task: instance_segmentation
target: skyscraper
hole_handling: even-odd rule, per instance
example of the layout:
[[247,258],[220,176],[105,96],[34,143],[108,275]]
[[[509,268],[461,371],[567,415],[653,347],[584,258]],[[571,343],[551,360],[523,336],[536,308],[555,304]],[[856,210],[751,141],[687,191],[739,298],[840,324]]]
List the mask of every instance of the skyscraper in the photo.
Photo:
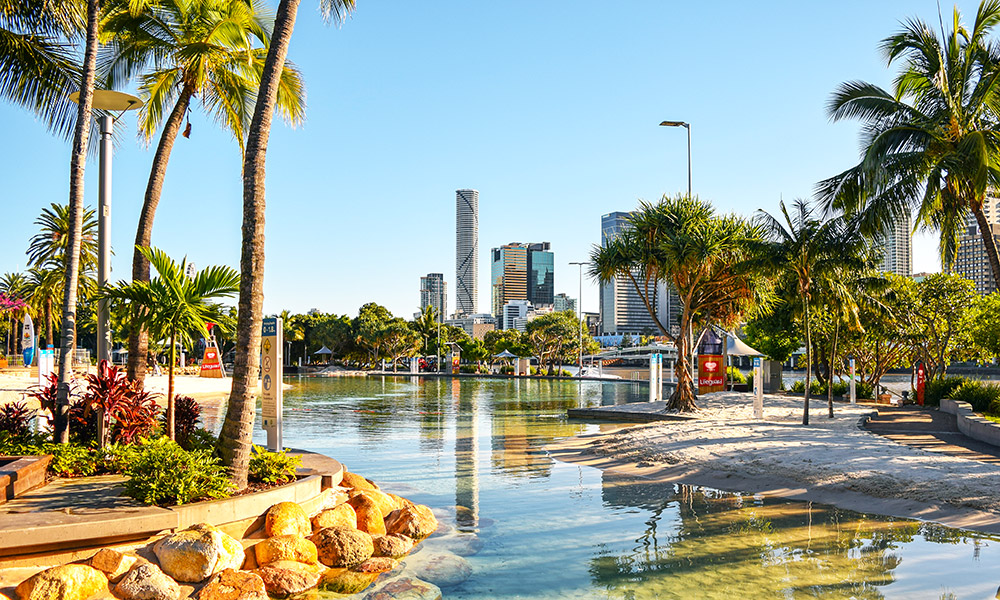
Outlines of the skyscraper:
[[456,191],[456,315],[470,315],[477,313],[478,275],[478,190],[462,189]]
[[528,300],[535,306],[552,305],[554,301],[554,255],[549,242],[528,244]]
[[447,285],[441,273],[430,273],[420,279],[420,302],[421,312],[429,306],[433,307],[437,314],[437,318],[439,322],[443,322],[447,314]]
[[881,271],[888,272],[908,277],[912,275],[912,223],[909,213],[903,218],[897,220],[889,231],[880,238],[882,257]]
[[[606,335],[633,334],[646,334],[661,335],[659,328],[647,309],[643,300],[631,281],[617,278],[600,286],[599,295],[600,305],[601,333]],[[679,296],[663,282],[652,283],[650,289],[644,290],[644,294],[655,308],[658,319],[668,330],[677,325],[681,306]],[[632,213],[618,211],[603,215],[601,223],[601,243],[604,247],[629,227],[628,218]]]
[[[955,266],[955,272],[973,281],[979,294],[986,295],[997,290],[978,223],[974,215],[967,217],[966,228],[959,234],[959,245],[956,253]],[[983,211],[991,228],[995,243],[1000,247],[1000,200],[993,191],[988,191],[983,204]]]
[[499,319],[502,315],[503,306],[514,300],[526,300],[535,306],[553,305],[554,300],[554,255],[550,249],[552,245],[548,242],[528,244],[515,242],[491,250],[491,310]]

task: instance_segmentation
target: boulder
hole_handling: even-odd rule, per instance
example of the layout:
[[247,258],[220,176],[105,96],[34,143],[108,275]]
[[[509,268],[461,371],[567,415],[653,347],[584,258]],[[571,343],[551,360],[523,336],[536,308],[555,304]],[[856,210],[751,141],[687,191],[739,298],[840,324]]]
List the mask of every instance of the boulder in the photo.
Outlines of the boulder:
[[245,554],[241,543],[210,524],[201,523],[179,532],[166,536],[155,543],[153,550],[163,571],[177,581],[194,583],[202,581],[228,568],[240,569],[245,559]]
[[345,503],[326,509],[320,512],[312,518],[312,523],[314,531],[328,527],[342,526],[356,528],[357,522],[357,515],[352,505]]
[[104,572],[85,564],[66,564],[43,570],[19,584],[16,589],[17,596],[22,600],[84,600],[100,592],[107,590],[108,580]]
[[325,592],[331,592],[341,594],[356,594],[362,592],[373,584],[380,575],[377,573],[362,573],[342,568],[329,569],[322,577],[318,585],[319,589]]
[[378,504],[366,495],[358,494],[351,499],[351,503],[357,515],[357,529],[373,535],[386,533],[386,524],[381,509]]
[[412,538],[419,540],[435,532],[438,527],[438,523],[430,508],[424,505],[414,505],[395,510],[385,519],[386,533],[400,533]]
[[399,558],[407,554],[412,550],[414,543],[412,539],[402,534],[388,534],[373,536],[374,557],[382,557]]
[[108,548],[105,548],[98,551],[94,556],[89,559],[88,564],[93,567],[105,573],[108,578],[111,582],[116,583],[136,564],[139,557],[122,553]]
[[215,575],[201,590],[198,596],[198,600],[268,600],[264,583],[261,577],[255,573],[227,569]]
[[279,535],[267,539],[253,546],[257,564],[260,568],[276,561],[292,561],[315,564],[318,559],[316,546],[310,541],[302,537],[291,535]]
[[286,598],[293,595],[299,594],[316,586],[320,578],[320,574],[313,566],[289,561],[280,561],[260,568],[253,572],[260,576],[263,581],[268,595],[275,598]]
[[349,567],[359,564],[372,557],[374,550],[372,538],[369,534],[356,529],[344,527],[332,527],[322,529],[313,535],[311,539],[317,548],[319,561],[330,567]]
[[393,570],[399,564],[396,560],[386,557],[373,557],[354,567],[351,570],[362,573],[383,573]]
[[343,487],[364,490],[378,490],[378,486],[373,482],[359,475],[345,471],[343,473],[343,478],[340,485]]
[[406,560],[406,566],[418,573],[422,579],[441,587],[449,587],[464,582],[472,573],[471,567],[467,560],[457,555],[447,552],[422,552]]
[[312,532],[312,528],[305,512],[300,505],[293,502],[282,502],[269,507],[265,519],[265,530],[268,537],[283,535],[309,536]]
[[130,571],[116,584],[114,591],[115,596],[122,600],[177,600],[181,592],[180,588],[176,582],[165,574],[159,567],[151,563],[143,563]]
[[394,510],[401,508],[394,499],[387,494],[378,490],[353,490],[350,495],[348,502],[357,509],[358,498],[362,496],[366,497],[378,507],[383,519]]
[[392,493],[386,494],[394,501],[395,505],[395,509],[402,508],[406,506],[414,506],[415,504],[411,501],[407,499]]
[[413,577],[405,577],[405,576],[386,581],[364,596],[362,600],[442,600],[441,590],[433,584]]

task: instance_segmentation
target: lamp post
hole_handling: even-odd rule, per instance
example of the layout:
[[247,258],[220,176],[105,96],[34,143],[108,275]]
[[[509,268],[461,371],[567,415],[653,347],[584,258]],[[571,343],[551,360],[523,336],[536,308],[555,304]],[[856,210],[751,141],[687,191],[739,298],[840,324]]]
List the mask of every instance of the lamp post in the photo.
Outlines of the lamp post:
[[[124,93],[107,90],[93,90],[93,108],[111,112],[118,112],[118,116],[103,115],[98,118],[100,129],[99,174],[98,247],[98,265],[97,282],[99,286],[107,286],[110,270],[111,241],[110,243],[112,160],[113,155],[112,138],[114,123],[124,112],[141,107],[143,103],[139,98]],[[100,300],[98,304],[97,325],[97,361],[106,360],[110,362],[112,341],[109,314],[106,300]],[[75,92],[68,97],[75,102],[79,102],[79,92]]]
[[582,317],[582,266],[590,263],[587,262],[570,262],[569,265],[577,265],[579,268],[579,293],[577,301],[577,308],[579,323],[579,354],[578,377],[582,379],[582,352],[583,348],[582,343],[583,324]]
[[690,197],[692,192],[691,177],[691,128],[689,123],[681,121],[662,121],[659,126],[672,127],[684,127],[687,131],[687,148],[688,170],[688,197]]

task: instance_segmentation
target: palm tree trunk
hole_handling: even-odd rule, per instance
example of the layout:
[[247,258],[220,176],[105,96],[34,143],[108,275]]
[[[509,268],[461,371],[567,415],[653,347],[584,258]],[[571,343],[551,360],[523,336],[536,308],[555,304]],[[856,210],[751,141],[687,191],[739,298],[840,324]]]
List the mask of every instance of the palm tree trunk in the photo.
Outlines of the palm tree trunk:
[[274,27],[261,78],[254,115],[249,130],[243,165],[244,204],[240,291],[238,306],[237,339],[232,388],[219,442],[219,451],[233,481],[239,490],[246,487],[248,466],[251,450],[261,337],[264,264],[265,159],[281,72],[284,66],[300,0],[281,0],[276,11]]
[[985,247],[987,257],[989,261],[993,278],[994,286],[1000,285],[1000,257],[993,233],[992,227],[987,218],[980,203],[980,207],[973,211],[975,215],[980,232],[981,237]]
[[78,108],[74,134],[71,162],[69,210],[72,224],[67,239],[61,346],[54,438],[58,443],[69,443],[68,416],[73,353],[76,342],[76,311],[84,204],[84,177],[87,147],[90,128],[98,42],[100,0],[87,0],[87,32]]
[[804,315],[807,359],[806,362],[806,374],[804,394],[804,408],[802,424],[809,425],[809,406],[811,382],[812,364],[812,355],[811,334],[808,293],[804,299]]
[[[185,85],[165,125],[160,137],[147,184],[133,249],[132,274],[132,281],[150,281],[150,265],[137,247],[150,247],[154,217],[161,195],[167,167],[172,149],[189,105],[193,90],[190,85]],[[146,365],[148,357],[148,332],[142,327],[130,329],[128,346],[129,350],[127,369],[127,375],[130,380],[142,383],[146,373]],[[135,314],[132,322],[137,322]]]
[[839,326],[840,324],[839,319],[835,324],[834,332],[831,347],[831,354],[829,362],[830,365],[828,381],[828,390],[827,394],[828,398],[828,418],[834,418],[832,387],[836,360],[837,345],[839,334]]
[[47,295],[45,300],[44,309],[44,316],[46,324],[46,328],[47,344],[54,347],[55,341],[52,305],[52,300],[51,295]]
[[167,435],[170,440],[175,440],[174,379],[174,370],[176,347],[175,349],[176,337],[176,327],[171,325],[170,337],[169,341],[170,345],[169,349],[167,404],[167,412],[166,416],[167,426]]

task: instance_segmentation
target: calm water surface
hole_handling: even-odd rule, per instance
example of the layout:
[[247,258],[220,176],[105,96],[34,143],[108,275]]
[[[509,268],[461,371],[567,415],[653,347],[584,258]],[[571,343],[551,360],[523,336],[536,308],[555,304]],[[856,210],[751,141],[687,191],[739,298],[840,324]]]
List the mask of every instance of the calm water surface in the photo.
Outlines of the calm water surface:
[[459,530],[478,534],[483,549],[467,558],[474,574],[462,584],[442,589],[446,598],[487,598],[730,599],[734,598],[911,599],[992,599],[1000,586],[1000,538],[809,503],[781,501],[690,486],[655,484],[552,460],[541,448],[550,442],[598,430],[602,426],[566,421],[566,408],[642,400],[646,391],[624,384],[452,379],[397,378],[288,379],[295,388],[285,393],[285,444],[328,454],[387,489],[433,507],[446,509]]

